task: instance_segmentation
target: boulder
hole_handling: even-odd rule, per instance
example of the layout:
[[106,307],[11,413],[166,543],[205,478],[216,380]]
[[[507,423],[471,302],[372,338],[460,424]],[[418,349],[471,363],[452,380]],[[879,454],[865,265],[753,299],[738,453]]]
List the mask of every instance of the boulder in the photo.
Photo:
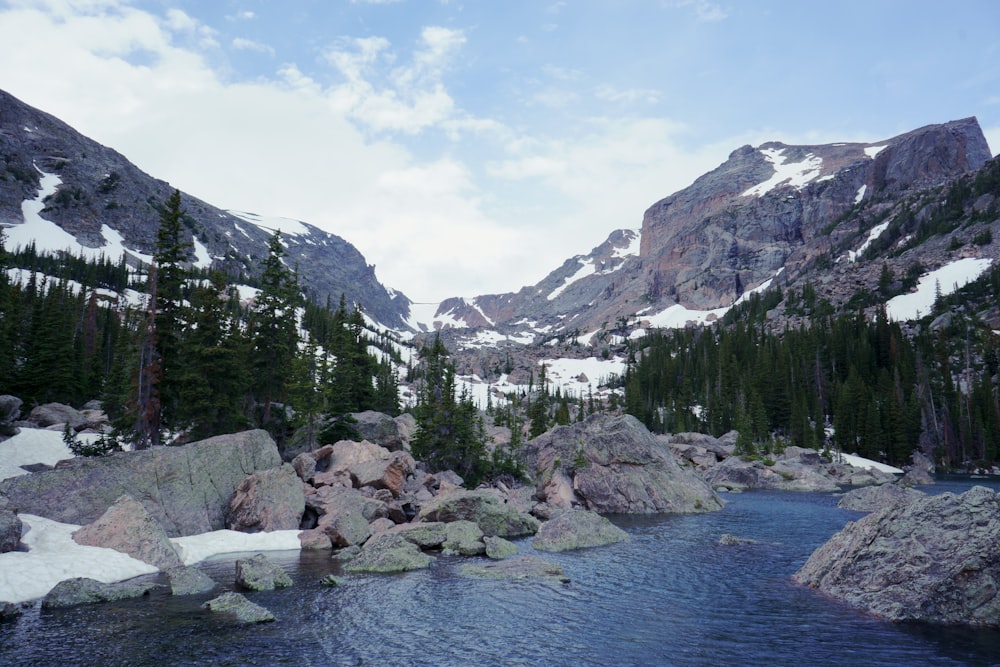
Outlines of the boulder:
[[79,605],[122,600],[145,596],[159,585],[150,582],[138,583],[129,581],[112,583],[105,583],[89,578],[74,578],[59,582],[43,599],[41,605],[43,609],[60,608]]
[[166,571],[172,595],[177,596],[202,594],[212,590],[218,585],[210,577],[196,568],[181,566]]
[[405,426],[392,417],[383,413],[372,411],[366,411],[352,414],[356,422],[353,426],[360,436],[365,440],[383,447],[391,451],[400,451],[405,449],[412,431],[408,431]]
[[628,540],[628,534],[597,513],[584,510],[565,510],[543,523],[532,540],[532,548],[548,551],[562,551],[601,546]]
[[291,464],[296,473],[303,482],[311,482],[317,471],[317,464],[316,459],[311,452],[303,452],[294,457]]
[[121,495],[129,495],[143,505],[163,527],[171,538],[223,529],[236,488],[251,473],[281,466],[276,444],[264,430],[253,430],[240,433],[219,436],[177,447],[162,447],[132,452],[121,452],[100,458],[76,457],[51,470],[0,480],[0,496],[6,496],[10,505],[23,513],[34,514],[65,523],[87,524],[97,520]]
[[469,521],[459,521],[445,523],[446,538],[442,545],[442,552],[446,555],[476,556],[485,553],[486,546],[483,541],[484,533],[476,523]]
[[485,545],[485,553],[487,557],[493,560],[501,560],[513,557],[517,555],[518,549],[517,545],[501,537],[491,536],[484,536],[483,541]]
[[21,407],[23,403],[21,399],[15,396],[9,395],[0,395],[0,441],[17,434],[20,430],[14,424],[20,418]]
[[401,535],[389,532],[373,536],[360,551],[345,567],[348,572],[359,573],[392,573],[428,568],[433,561],[433,557],[423,553],[414,543],[406,539]]
[[61,424],[67,424],[74,430],[84,428],[87,422],[85,415],[70,406],[59,403],[48,403],[34,407],[29,414],[28,421],[37,424],[41,429]]
[[388,509],[385,503],[365,496],[360,491],[350,488],[330,486],[323,486],[315,489],[308,487],[305,499],[306,506],[317,518],[316,528],[329,536],[334,547],[341,547],[362,543],[371,535],[370,522],[388,516]]
[[415,463],[412,457],[407,452],[393,452],[386,458],[357,464],[349,469],[354,485],[358,487],[370,486],[376,489],[389,490],[394,498],[400,496],[408,476],[413,474],[415,467]]
[[936,484],[932,475],[924,469],[919,467],[914,466],[907,469],[900,479],[900,483],[906,486],[929,485]]
[[573,425],[556,427],[525,445],[526,461],[536,480],[538,499],[567,509],[578,505],[601,513],[694,513],[722,509],[722,501],[701,477],[691,470],[682,468],[667,446],[650,433],[637,419],[628,415],[616,417],[597,414]]
[[318,528],[328,536],[333,547],[338,548],[354,545],[359,545],[368,540],[372,533],[371,525],[360,512],[352,510],[345,510],[325,514],[320,520]]
[[22,533],[23,527],[21,520],[15,512],[7,509],[0,509],[0,553],[4,553],[17,550]]
[[315,528],[301,531],[298,536],[302,550],[321,550],[333,548],[332,542],[329,536],[320,529]]
[[182,565],[180,558],[162,526],[142,505],[128,495],[123,495],[116,500],[103,515],[93,522],[78,529],[72,535],[72,539],[80,545],[110,548],[152,565],[162,570],[178,567]]
[[268,622],[276,620],[273,614],[265,608],[250,601],[241,594],[234,592],[227,592],[204,603],[201,607],[213,613],[228,614],[240,623],[249,624]]
[[535,534],[540,522],[529,514],[522,512],[505,504],[497,492],[483,489],[471,491],[467,490],[458,490],[441,494],[423,505],[418,515],[418,520],[434,522],[440,521],[447,522],[464,520],[476,523],[485,535],[507,537]]
[[305,507],[305,500],[301,480],[291,465],[286,463],[276,468],[255,472],[247,476],[237,487],[231,501],[227,524],[229,529],[245,532],[268,532],[278,530],[291,530],[299,528]]
[[840,488],[837,482],[821,472],[819,468],[802,463],[799,459],[777,461],[770,465],[760,460],[745,460],[737,456],[733,456],[720,463],[705,473],[705,479],[713,488],[733,490],[758,489],[793,491],[838,492]]
[[851,523],[815,551],[793,578],[799,582],[818,589],[851,605],[890,620],[1000,627],[1000,519],[1000,494],[984,487],[975,487],[958,496],[951,493],[919,498],[907,503],[893,504]]
[[285,571],[262,554],[257,554],[251,558],[237,560],[235,565],[236,573],[236,584],[246,589],[255,591],[270,590],[292,586],[293,582]]
[[21,615],[21,611],[19,607],[13,603],[9,602],[0,601],[0,622],[15,620],[17,617]]
[[440,548],[448,537],[447,524],[443,522],[427,522],[425,523],[415,523],[396,525],[390,532],[400,535],[422,549],[429,549]]
[[844,494],[838,502],[838,507],[849,510],[869,513],[877,511],[896,504],[905,504],[926,496],[921,492],[900,484],[885,484],[878,486],[872,486],[856,488]]
[[569,579],[558,564],[552,563],[532,556],[523,556],[495,561],[470,563],[464,564],[459,568],[460,573],[466,576],[491,579],[512,580],[539,580],[563,583],[568,583]]

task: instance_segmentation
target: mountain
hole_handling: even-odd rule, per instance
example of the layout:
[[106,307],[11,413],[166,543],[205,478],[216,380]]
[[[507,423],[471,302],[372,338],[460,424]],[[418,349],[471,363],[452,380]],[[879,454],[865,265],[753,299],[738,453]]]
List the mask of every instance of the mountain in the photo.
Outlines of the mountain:
[[[570,258],[538,283],[513,293],[444,300],[424,321],[424,329],[442,328],[456,349],[484,339],[482,328],[494,330],[493,341],[596,342],[593,334],[632,333],[648,326],[682,326],[686,321],[711,322],[748,295],[776,284],[785,288],[807,284],[834,306],[843,306],[878,282],[884,264],[895,277],[929,272],[959,257],[983,259],[985,267],[1000,256],[1000,247],[994,242],[973,244],[956,229],[926,238],[914,231],[947,207],[948,186],[981,169],[995,167],[988,145],[975,117],[928,126],[880,142],[794,146],[775,142],[737,148],[722,165],[645,210],[640,230],[617,230],[589,254]],[[996,211],[995,198],[978,202],[984,216]]]
[[[18,228],[29,220],[41,227],[23,231],[41,246],[56,244],[52,249],[94,254],[104,251],[110,255],[124,248],[133,261],[153,255],[160,208],[174,190],[169,184],[145,173],[115,151],[81,135],[68,125],[0,90],[0,224],[11,239],[19,239]],[[346,240],[304,222],[222,210],[189,195],[182,195],[186,240],[193,244],[189,259],[193,265],[219,268],[233,275],[255,275],[267,253],[267,242],[276,227],[281,229],[289,266],[299,270],[300,281],[311,297],[322,303],[329,297],[335,305],[343,292],[350,301],[361,305],[369,316],[388,327],[404,328],[410,301],[401,293],[383,287],[361,253]],[[44,194],[35,216],[24,204],[38,199],[40,191]]]

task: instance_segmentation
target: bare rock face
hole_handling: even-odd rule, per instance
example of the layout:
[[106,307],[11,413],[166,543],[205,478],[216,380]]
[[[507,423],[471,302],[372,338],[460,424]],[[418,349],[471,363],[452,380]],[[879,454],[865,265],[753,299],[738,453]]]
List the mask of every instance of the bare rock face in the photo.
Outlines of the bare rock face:
[[275,443],[264,430],[252,430],[240,433],[219,436],[177,447],[161,447],[134,452],[122,452],[99,458],[77,457],[54,469],[0,480],[0,495],[7,498],[8,506],[24,513],[34,514],[65,523],[86,524],[95,521],[123,494],[134,498],[161,524],[170,537],[198,534],[225,528],[225,522],[235,490],[248,474],[281,466],[281,460]]
[[578,506],[600,513],[694,513],[722,509],[722,501],[701,477],[681,467],[672,452],[632,416],[613,417],[594,415],[582,422],[553,429],[528,443],[526,447],[526,458],[537,482],[537,497],[550,505],[566,508]]
[[301,481],[291,464],[284,464],[279,467],[253,473],[245,478],[236,489],[231,503],[227,524],[230,529],[245,532],[254,532],[299,529],[305,506],[305,499]]
[[794,576],[796,581],[818,589],[851,605],[891,620],[1000,627],[1000,505],[1000,494],[984,487],[975,487],[959,496],[950,493],[920,498],[908,503],[893,504],[849,524],[816,551]]
[[162,526],[142,505],[128,495],[123,495],[100,517],[92,523],[82,527],[73,533],[73,540],[80,545],[110,548],[129,555],[163,570],[180,567],[182,562]]

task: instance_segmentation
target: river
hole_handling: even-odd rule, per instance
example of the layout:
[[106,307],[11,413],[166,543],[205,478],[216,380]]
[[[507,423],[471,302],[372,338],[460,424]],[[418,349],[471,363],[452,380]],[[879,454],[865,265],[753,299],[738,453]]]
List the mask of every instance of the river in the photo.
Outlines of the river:
[[[627,543],[563,554],[532,553],[529,539],[518,541],[520,552],[560,563],[570,583],[504,582],[463,578],[457,571],[462,559],[441,557],[427,570],[397,575],[343,575],[340,587],[324,587],[319,578],[340,569],[326,552],[269,552],[295,579],[294,588],[246,595],[278,616],[275,623],[239,627],[200,611],[198,605],[210,596],[173,598],[159,591],[139,600],[43,612],[36,603],[16,621],[0,624],[0,665],[82,665],[121,666],[215,665],[791,665],[807,667],[830,665],[1000,665],[1000,631],[977,631],[881,621],[792,582],[790,577],[817,547],[859,513],[838,509],[833,494],[753,492],[724,495],[728,506],[721,512],[698,516],[612,517],[631,537]],[[234,556],[203,563],[200,567],[226,588],[233,586]],[[950,480],[926,489],[934,493],[966,490],[971,482]],[[754,541],[727,547],[718,542],[726,533]],[[985,482],[1000,490],[1000,481]]]

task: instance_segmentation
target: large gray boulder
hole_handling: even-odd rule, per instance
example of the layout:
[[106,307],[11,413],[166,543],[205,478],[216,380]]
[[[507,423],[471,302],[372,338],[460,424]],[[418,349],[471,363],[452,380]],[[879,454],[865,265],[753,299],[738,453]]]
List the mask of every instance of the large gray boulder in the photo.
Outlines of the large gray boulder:
[[59,582],[43,599],[41,605],[43,609],[68,607],[72,606],[129,599],[144,596],[160,585],[150,582],[136,582],[130,581],[110,583],[105,583],[89,578],[74,578]]
[[322,486],[317,488],[306,487],[305,503],[310,515],[317,517],[315,529],[321,531],[329,537],[334,548],[361,544],[371,536],[370,523],[377,519],[388,517],[388,507],[386,503],[366,496],[356,489],[336,486]]
[[632,416],[592,415],[582,422],[555,428],[528,443],[525,448],[526,459],[536,481],[538,497],[551,505],[568,509],[577,506],[603,513],[693,513],[720,510],[724,504],[705,481],[693,471],[682,468],[667,445],[660,441]]
[[607,545],[628,540],[628,534],[597,513],[584,510],[564,510],[542,524],[538,532],[532,539],[532,548],[548,551],[563,551]]
[[43,428],[59,424],[67,424],[73,429],[83,428],[87,422],[86,417],[79,411],[67,405],[59,403],[48,403],[34,407],[29,414],[28,420]]
[[202,594],[213,590],[218,585],[209,576],[196,568],[181,566],[166,571],[172,595],[178,596]]
[[0,509],[0,553],[4,553],[16,550],[19,545],[23,527],[21,520],[15,512],[5,509]]
[[440,494],[423,505],[417,517],[419,521],[436,522],[470,521],[478,525],[484,534],[489,536],[512,537],[533,534],[537,531],[540,524],[536,518],[509,505],[504,503],[499,493],[487,489],[471,491],[462,489]]
[[0,496],[6,496],[10,506],[23,513],[35,514],[65,523],[87,524],[97,520],[121,495],[129,495],[140,503],[164,528],[170,537],[186,536],[226,528],[225,522],[235,490],[248,474],[281,466],[281,460],[275,443],[264,430],[253,430],[240,433],[219,436],[177,447],[160,447],[134,452],[122,452],[99,458],[77,457],[55,469],[15,477],[0,481]]
[[823,463],[803,463],[799,457],[767,463],[759,460],[745,460],[738,456],[732,456],[713,467],[705,473],[705,479],[713,488],[734,490],[758,489],[792,491],[834,492],[840,489],[839,484],[823,472]]
[[299,529],[305,506],[305,499],[301,481],[294,468],[286,463],[279,467],[255,472],[247,476],[237,487],[231,502],[227,523],[230,529],[245,532],[255,532]]
[[84,526],[73,533],[72,538],[79,545],[110,548],[152,565],[162,570],[179,567],[183,564],[163,528],[157,521],[143,506],[128,495],[123,495],[100,517],[92,523]]
[[404,423],[384,413],[372,411],[351,414],[357,422],[353,426],[363,439],[379,445],[391,451],[398,451],[403,450],[407,447],[411,433],[406,427]]
[[890,620],[1000,627],[1000,499],[1000,494],[984,487],[975,487],[959,496],[950,493],[920,498],[908,503],[890,505],[846,526],[816,551],[793,577],[799,582],[818,589],[849,604]]

